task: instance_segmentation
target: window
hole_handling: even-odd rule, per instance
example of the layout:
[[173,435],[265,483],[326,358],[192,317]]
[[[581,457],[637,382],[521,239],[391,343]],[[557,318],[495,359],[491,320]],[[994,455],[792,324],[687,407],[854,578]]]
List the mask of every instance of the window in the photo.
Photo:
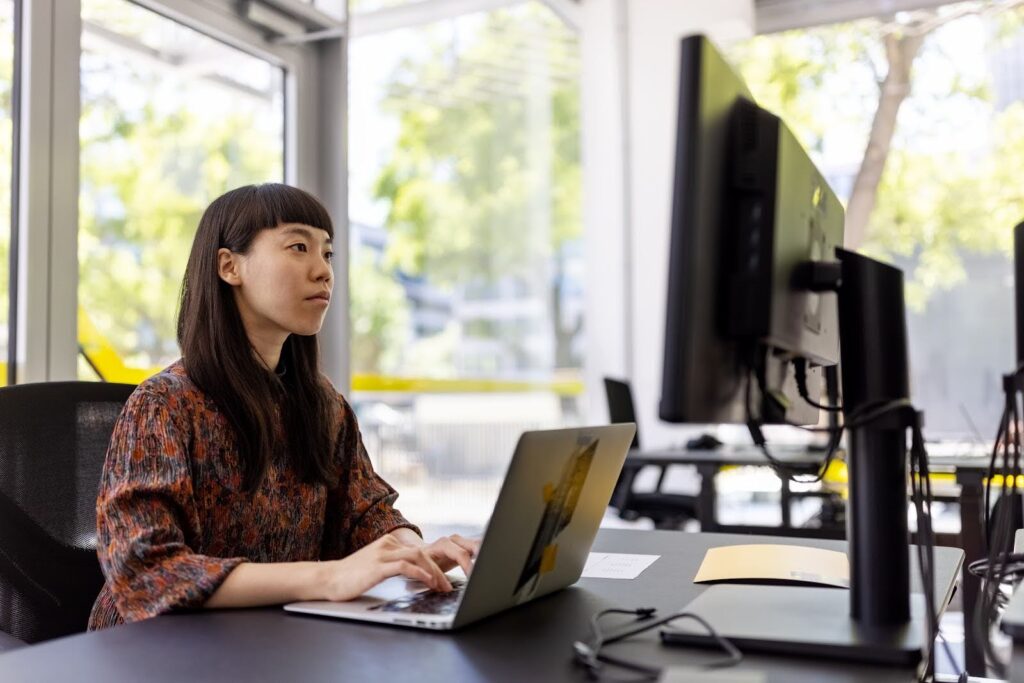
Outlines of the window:
[[[353,388],[362,426],[383,475],[402,493],[401,509],[416,520],[479,523],[486,518],[521,430],[576,422],[582,352],[583,283],[579,140],[579,48],[576,35],[540,2],[524,4],[354,39],[351,48],[349,121]],[[366,0],[353,7],[364,10],[382,3]]]
[[284,75],[282,69],[124,0],[82,0],[82,18],[79,232],[79,309],[80,377],[137,383],[178,357],[175,329],[176,310],[184,268],[201,212],[210,201],[228,189],[253,182],[284,180]]
[[[1024,200],[1017,188],[1024,157],[1024,91],[1020,86],[1020,66],[1024,61],[1024,14],[994,7],[989,11],[968,3],[899,14],[895,19],[869,20],[758,37],[736,50],[735,56],[758,101],[785,117],[848,206],[846,244],[901,267],[905,272],[913,403],[925,411],[928,437],[982,442],[994,436],[1002,405],[1000,375],[1014,368],[1012,229],[1024,216]],[[879,184],[856,183],[868,141],[887,142],[886,125],[896,123]],[[924,37],[919,47],[911,40],[916,33]],[[898,118],[885,118],[897,106]],[[886,105],[876,118],[880,100]]]

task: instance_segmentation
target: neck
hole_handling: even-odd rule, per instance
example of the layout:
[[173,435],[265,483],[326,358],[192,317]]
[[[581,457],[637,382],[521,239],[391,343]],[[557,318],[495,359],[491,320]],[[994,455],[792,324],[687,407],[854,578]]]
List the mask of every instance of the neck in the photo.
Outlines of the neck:
[[259,363],[265,366],[268,371],[274,372],[279,364],[282,348],[290,333],[250,310],[235,291],[235,300],[247,337]]
[[263,330],[252,324],[243,317],[243,323],[251,346],[258,362],[271,372],[275,371],[279,364],[283,346],[289,335],[279,330]]
[[268,371],[274,372],[278,367],[284,342],[287,337],[280,339],[269,340],[261,339],[257,336],[249,335],[250,341],[258,361],[265,366]]

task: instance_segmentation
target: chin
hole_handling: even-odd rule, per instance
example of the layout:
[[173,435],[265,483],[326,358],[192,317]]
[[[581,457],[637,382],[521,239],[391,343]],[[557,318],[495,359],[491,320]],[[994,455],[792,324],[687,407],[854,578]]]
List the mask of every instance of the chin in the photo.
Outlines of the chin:
[[312,336],[317,334],[321,331],[324,321],[322,316],[315,319],[306,318],[292,321],[287,327],[290,333],[301,336]]

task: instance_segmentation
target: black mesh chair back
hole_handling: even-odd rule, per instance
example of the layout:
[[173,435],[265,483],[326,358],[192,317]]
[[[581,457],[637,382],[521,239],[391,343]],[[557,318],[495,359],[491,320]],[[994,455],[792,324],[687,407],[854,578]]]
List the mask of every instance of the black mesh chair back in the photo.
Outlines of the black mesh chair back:
[[[638,492],[633,489],[634,482],[641,469],[627,459],[613,492],[610,504],[618,510],[620,518],[632,520],[642,517],[650,518],[657,528],[672,529],[682,528],[686,521],[697,517],[697,501],[695,496],[673,493],[662,493],[661,488],[668,470],[665,466],[647,465],[659,469],[658,481],[653,492]],[[631,385],[627,382],[610,378],[604,378],[610,423],[636,422],[636,417]],[[630,448],[640,449],[639,427]]]
[[[609,412],[609,420],[611,424],[637,422],[630,383],[610,378],[604,378],[604,382]],[[639,450],[640,444],[639,429],[638,427],[630,448]]]
[[90,382],[52,382],[0,388],[0,629],[28,644],[86,630],[89,612],[103,582],[96,553],[95,507],[101,471],[113,427],[134,385]]

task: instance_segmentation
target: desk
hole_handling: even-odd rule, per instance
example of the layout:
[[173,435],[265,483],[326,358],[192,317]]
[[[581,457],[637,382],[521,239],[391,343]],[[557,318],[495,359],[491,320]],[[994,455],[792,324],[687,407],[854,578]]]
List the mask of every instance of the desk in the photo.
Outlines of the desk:
[[[732,446],[714,450],[675,449],[655,451],[631,451],[626,467],[641,467],[648,464],[663,465],[694,465],[701,479],[698,501],[698,518],[702,531],[734,533],[764,533],[789,536],[806,536],[810,533],[824,537],[843,538],[846,533],[827,530],[805,530],[792,528],[789,511],[790,492],[787,480],[782,480],[782,527],[769,527],[722,525],[717,522],[715,477],[724,466],[768,466],[760,450],[752,446]],[[959,502],[961,530],[959,539],[943,534],[937,535],[937,543],[948,545],[958,545],[965,551],[965,565],[984,556],[985,541],[984,524],[984,480],[988,473],[989,457],[980,455],[934,455],[929,457],[931,471],[938,473],[954,473],[960,489]],[[965,629],[965,653],[967,669],[973,675],[984,675],[984,655],[981,645],[975,641],[972,624],[981,581],[965,571],[961,584]],[[811,473],[816,472],[825,454],[801,449],[775,447],[773,455],[788,466]]]
[[[658,554],[662,556],[635,581],[584,579],[572,587],[452,633],[424,632],[293,615],[276,608],[170,615],[104,631],[75,636],[0,655],[0,681],[194,681],[413,681],[420,683],[587,681],[585,673],[571,662],[571,641],[588,635],[587,621],[595,611],[610,606],[655,606],[664,613],[682,608],[705,589],[690,582],[708,548],[728,544],[779,541],[768,537],[606,529],[599,532],[594,551]],[[766,672],[769,683],[906,683],[915,679],[915,671],[820,660],[747,656],[740,668]],[[720,655],[705,650],[662,647],[654,634],[646,634],[632,642],[619,644],[614,651],[661,665],[693,666]],[[957,549],[936,549],[936,595],[943,608],[950,597],[964,555]],[[799,544],[844,550],[846,543],[826,540],[800,540]],[[913,571],[914,586],[919,586],[916,567]]]

